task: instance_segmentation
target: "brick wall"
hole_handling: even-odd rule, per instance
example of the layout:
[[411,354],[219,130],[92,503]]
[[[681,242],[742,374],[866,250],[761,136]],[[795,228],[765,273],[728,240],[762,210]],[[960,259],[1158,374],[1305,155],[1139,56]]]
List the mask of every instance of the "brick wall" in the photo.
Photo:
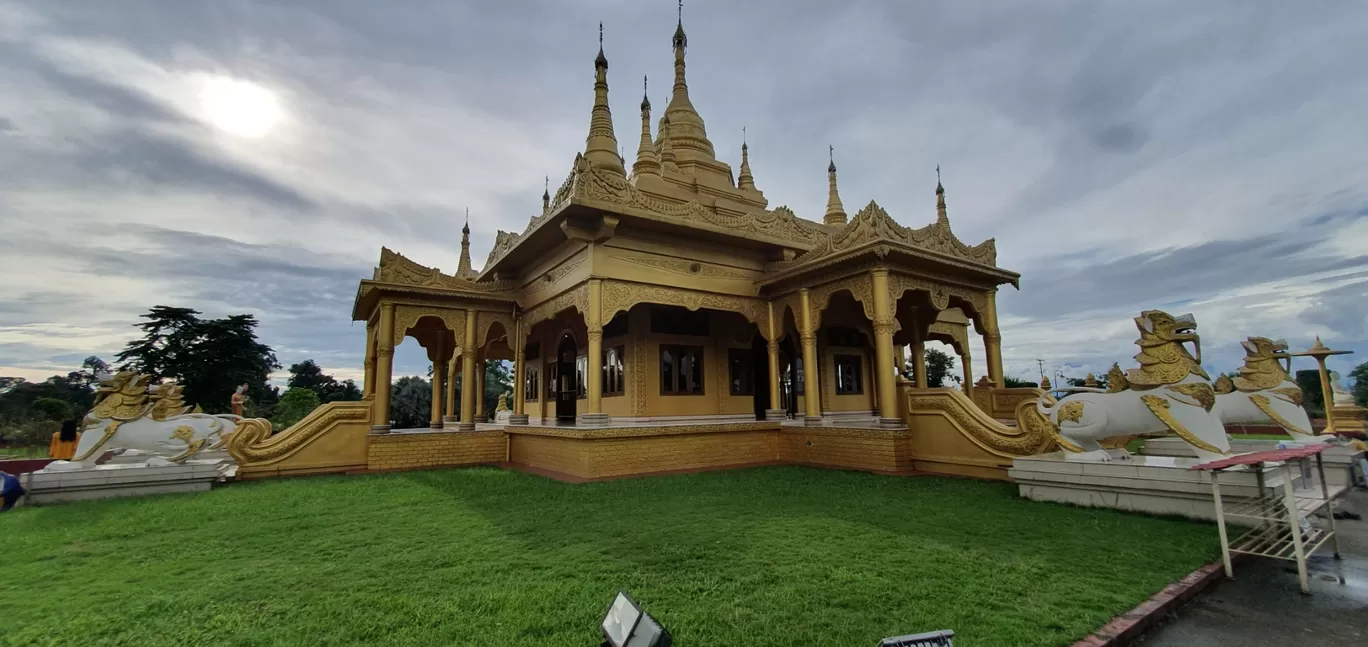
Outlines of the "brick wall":
[[451,431],[371,435],[368,454],[368,468],[373,471],[384,471],[478,464],[491,464],[504,462],[506,451],[505,433],[497,431],[457,432]]
[[778,434],[779,459],[783,462],[883,472],[905,472],[911,469],[912,463],[906,444],[905,433],[864,430],[818,429],[809,430],[786,428]]

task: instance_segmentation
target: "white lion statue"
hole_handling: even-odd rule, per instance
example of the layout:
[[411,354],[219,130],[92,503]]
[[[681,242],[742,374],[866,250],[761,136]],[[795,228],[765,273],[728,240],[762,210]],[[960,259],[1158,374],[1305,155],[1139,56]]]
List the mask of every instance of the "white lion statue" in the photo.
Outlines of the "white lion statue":
[[148,376],[124,371],[104,380],[97,392],[97,402],[85,419],[81,436],[74,457],[68,461],[55,461],[44,468],[49,471],[65,471],[92,468],[105,451],[118,449],[139,451],[154,454],[145,464],[151,466],[179,464],[205,450],[222,447],[231,434],[244,427],[265,425],[269,431],[269,421],[226,415],[209,415],[185,405],[182,398],[182,387],[171,381],[149,391]]
[[[1315,435],[1308,415],[1303,407],[1303,394],[1299,386],[1289,375],[1291,358],[1286,340],[1274,340],[1262,337],[1250,337],[1242,343],[1246,353],[1245,362],[1235,379],[1222,375],[1215,383],[1216,409],[1223,424],[1231,425],[1250,424],[1270,424],[1282,427],[1296,442],[1309,443],[1325,442],[1333,437]],[[1284,360],[1286,364],[1279,364],[1279,360]]]
[[[1134,357],[1141,365],[1123,374],[1117,367],[1109,374],[1108,389],[1077,388],[1057,402],[1048,394],[1041,396],[1035,408],[1050,421],[1067,460],[1108,461],[1114,457],[1101,443],[1108,439],[1171,431],[1190,444],[1203,461],[1230,455],[1230,445],[1221,422],[1212,412],[1215,405],[1215,395],[1207,374],[1200,366],[1201,348],[1195,320],[1191,314],[1175,317],[1159,310],[1147,310],[1134,320],[1140,333],[1140,353]],[[1195,359],[1184,344],[1189,342],[1194,345]]]

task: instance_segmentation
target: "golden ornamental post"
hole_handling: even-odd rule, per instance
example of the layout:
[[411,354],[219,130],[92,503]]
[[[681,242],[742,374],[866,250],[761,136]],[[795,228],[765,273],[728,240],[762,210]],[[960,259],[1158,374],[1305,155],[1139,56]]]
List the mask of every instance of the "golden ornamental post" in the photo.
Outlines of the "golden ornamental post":
[[1334,418],[1332,411],[1334,395],[1330,383],[1328,371],[1326,365],[1326,357],[1350,354],[1354,351],[1342,350],[1334,350],[1325,346],[1318,336],[1316,336],[1314,345],[1306,351],[1292,354],[1292,356],[1306,356],[1313,357],[1317,360],[1320,380],[1322,391],[1326,422],[1325,434],[1330,435],[1335,434]]

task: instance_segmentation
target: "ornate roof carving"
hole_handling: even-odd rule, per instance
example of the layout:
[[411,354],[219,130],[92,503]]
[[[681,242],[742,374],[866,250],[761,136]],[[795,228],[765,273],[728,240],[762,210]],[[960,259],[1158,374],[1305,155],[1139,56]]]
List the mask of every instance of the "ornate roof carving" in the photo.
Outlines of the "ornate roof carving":
[[440,269],[427,267],[383,246],[379,265],[374,269],[373,280],[384,283],[479,292],[497,292],[511,289],[512,285],[506,282],[492,282],[476,283],[473,276],[464,277],[440,273]]
[[791,261],[776,264],[777,267],[790,267],[814,261],[873,242],[884,241],[895,242],[944,254],[992,267],[996,267],[996,251],[994,238],[974,246],[966,245],[957,238],[950,229],[948,220],[940,220],[919,229],[912,229],[902,226],[890,217],[876,202],[872,201],[842,228],[829,234],[823,242]]

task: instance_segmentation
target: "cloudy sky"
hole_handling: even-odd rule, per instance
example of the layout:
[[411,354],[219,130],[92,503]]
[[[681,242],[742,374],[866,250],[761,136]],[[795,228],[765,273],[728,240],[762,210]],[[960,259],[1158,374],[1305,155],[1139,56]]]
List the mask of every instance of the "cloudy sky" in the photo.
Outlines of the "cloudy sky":
[[[825,207],[827,143],[835,145],[843,201],[852,212],[873,198],[908,227],[934,220],[935,165],[942,166],[953,228],[969,244],[996,236],[1000,264],[1023,274],[1020,293],[1007,287],[999,300],[1007,373],[1034,377],[1038,358],[1070,375],[1132,361],[1135,313],[1150,306],[1196,314],[1210,370],[1234,369],[1245,335],[1283,336],[1304,348],[1317,333],[1329,344],[1359,352],[1334,367],[1368,360],[1368,66],[1368,2],[965,1],[850,2],[690,0],[685,8],[691,96],[721,157],[737,164],[744,125],[757,184],[771,202],[819,220]],[[637,140],[641,77],[649,74],[656,106],[668,93],[676,5],[670,0],[476,2],[472,1],[8,0],[0,5],[0,374],[38,378],[71,370],[90,353],[111,358],[132,334],[137,315],[158,304],[192,306],[211,316],[253,311],[284,365],[310,357],[341,377],[360,377],[364,327],[348,321],[357,280],[368,277],[383,245],[447,271],[456,268],[463,212],[469,207],[477,265],[500,228],[519,231],[539,209],[544,175],[559,185],[587,134],[599,21],[603,21],[616,129],[631,158]],[[396,374],[424,372],[424,357],[411,340],[397,352]]]

